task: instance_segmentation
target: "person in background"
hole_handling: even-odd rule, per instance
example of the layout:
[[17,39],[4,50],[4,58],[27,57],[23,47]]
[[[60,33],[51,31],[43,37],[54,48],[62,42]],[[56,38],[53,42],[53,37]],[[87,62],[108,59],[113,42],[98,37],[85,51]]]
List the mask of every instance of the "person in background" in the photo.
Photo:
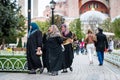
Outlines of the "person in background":
[[43,43],[44,47],[43,45],[43,61],[44,67],[48,68],[47,69],[49,74],[53,76],[54,76],[58,75],[58,71],[62,69],[63,57],[63,53],[61,44],[63,43],[63,38],[62,40],[61,34],[56,25],[51,25],[51,27],[49,27],[48,32],[46,34],[45,36],[44,34],[43,41],[44,39]]
[[74,41],[74,48],[75,46],[74,52],[78,55],[79,55],[79,51],[80,49],[79,44],[79,40],[75,40],[77,41]]
[[64,24],[62,24],[61,27],[61,31],[63,39],[63,44],[65,49],[63,59],[64,57],[63,64],[63,72],[61,73],[67,73],[68,72],[67,69],[68,68],[71,70],[69,71],[73,71],[73,68],[71,67],[73,62],[73,59],[74,57],[72,44],[73,40],[73,35],[71,31],[69,31],[68,27]]
[[27,59],[28,65],[29,74],[36,74],[36,70],[39,69],[41,74],[43,71],[42,64],[41,63],[40,56],[36,55],[36,52],[41,50],[42,46],[42,33],[39,29],[38,25],[36,23],[32,22],[30,28],[29,32],[28,32],[27,47],[27,53],[26,51],[27,55]]
[[87,52],[88,54],[90,64],[93,64],[93,54],[95,50],[95,45],[93,44],[97,41],[96,38],[95,34],[92,32],[93,31],[89,29],[85,39]]
[[103,34],[103,30],[100,28],[98,28],[98,32],[99,31],[96,35],[97,39],[97,42],[95,44],[98,58],[99,64],[99,66],[102,66],[103,65],[104,57],[104,50],[107,49],[108,49],[108,44],[107,40],[106,35]]
[[80,43],[80,48],[81,54],[84,54],[84,46],[85,44],[83,38],[82,41]]
[[114,42],[111,38],[109,41],[109,42],[108,46],[109,44],[108,51],[110,54],[114,49]]

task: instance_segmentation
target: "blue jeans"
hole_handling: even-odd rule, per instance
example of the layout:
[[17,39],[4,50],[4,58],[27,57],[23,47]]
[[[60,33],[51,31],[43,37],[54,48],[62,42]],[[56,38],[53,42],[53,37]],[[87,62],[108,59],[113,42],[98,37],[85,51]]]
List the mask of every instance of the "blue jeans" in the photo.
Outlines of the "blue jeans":
[[103,65],[104,56],[104,52],[102,51],[97,51],[98,60],[100,65]]

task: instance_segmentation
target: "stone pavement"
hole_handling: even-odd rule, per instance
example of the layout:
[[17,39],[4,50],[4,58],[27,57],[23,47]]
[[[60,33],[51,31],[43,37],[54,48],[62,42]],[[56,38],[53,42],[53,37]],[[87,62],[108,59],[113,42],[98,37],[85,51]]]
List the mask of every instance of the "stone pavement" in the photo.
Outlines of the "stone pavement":
[[10,73],[0,72],[0,80],[120,80],[120,69],[115,66],[110,64],[110,63],[105,62],[103,66],[98,66],[98,62],[96,57],[94,57],[94,63],[93,65],[89,65],[88,58],[88,56],[87,55],[83,55],[79,54],[81,55],[75,55],[73,66],[73,70],[74,68],[73,72],[63,73],[59,72],[59,75],[57,76],[50,76],[46,71],[46,70],[42,73],[44,74],[35,74],[19,73]]

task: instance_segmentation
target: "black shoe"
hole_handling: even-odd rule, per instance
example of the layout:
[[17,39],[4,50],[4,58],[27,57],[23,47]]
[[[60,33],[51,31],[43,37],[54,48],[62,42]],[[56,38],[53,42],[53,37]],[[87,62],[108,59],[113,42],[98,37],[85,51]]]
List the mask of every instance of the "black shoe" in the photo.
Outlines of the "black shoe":
[[36,71],[32,69],[32,70],[29,71],[29,74],[36,74]]
[[99,64],[99,66],[102,66],[104,64]]
[[73,71],[73,68],[71,67],[69,67],[70,71]]
[[67,69],[65,69],[60,73],[67,73],[68,72]]

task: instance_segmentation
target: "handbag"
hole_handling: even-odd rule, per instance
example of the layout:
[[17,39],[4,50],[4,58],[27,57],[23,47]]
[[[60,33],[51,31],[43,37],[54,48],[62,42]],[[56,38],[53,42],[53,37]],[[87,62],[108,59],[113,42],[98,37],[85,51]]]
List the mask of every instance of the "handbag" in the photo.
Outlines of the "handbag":
[[42,50],[40,50],[36,52],[36,55],[41,56],[43,54]]

